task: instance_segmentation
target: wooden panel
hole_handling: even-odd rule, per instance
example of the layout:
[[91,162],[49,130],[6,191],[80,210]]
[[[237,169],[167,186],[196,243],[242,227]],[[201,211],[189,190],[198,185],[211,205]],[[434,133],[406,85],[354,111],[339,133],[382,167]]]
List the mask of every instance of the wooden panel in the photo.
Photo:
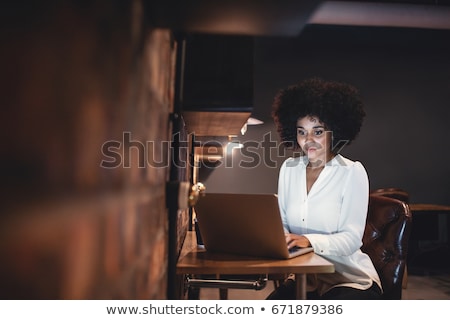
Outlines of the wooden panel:
[[148,1],[147,10],[153,24],[162,28],[169,28],[186,32],[200,32],[224,34],[247,34],[263,36],[296,36],[300,33],[310,16],[322,1],[318,0],[311,0],[293,1],[289,0],[267,1],[257,1],[235,0],[222,1],[199,0],[195,1],[175,1],[175,6],[173,1]]
[[198,136],[219,136],[238,135],[241,129],[244,125],[251,114],[250,112],[220,112],[188,111],[184,111],[183,116],[189,133],[192,133]]

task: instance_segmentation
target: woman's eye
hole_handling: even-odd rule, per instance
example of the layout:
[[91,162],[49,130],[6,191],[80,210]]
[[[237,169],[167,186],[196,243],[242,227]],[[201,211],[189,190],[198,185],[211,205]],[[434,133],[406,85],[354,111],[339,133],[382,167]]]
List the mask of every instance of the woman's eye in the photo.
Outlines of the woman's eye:
[[301,130],[298,130],[297,133],[299,136],[304,136],[305,135],[305,131]]
[[322,130],[317,130],[313,133],[317,136],[318,136],[322,135],[324,131]]

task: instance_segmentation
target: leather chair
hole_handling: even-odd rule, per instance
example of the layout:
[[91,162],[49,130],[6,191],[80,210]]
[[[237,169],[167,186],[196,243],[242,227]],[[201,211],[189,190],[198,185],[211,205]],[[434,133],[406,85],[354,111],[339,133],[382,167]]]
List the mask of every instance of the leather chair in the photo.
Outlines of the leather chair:
[[380,188],[369,192],[372,194],[377,195],[384,196],[400,200],[408,204],[409,204],[409,198],[410,200],[409,194],[408,192],[400,188]]
[[[371,191],[371,194],[383,196],[392,198],[397,199],[404,202],[409,205],[410,198],[409,193],[405,190],[400,188],[390,187],[388,188],[381,188]],[[407,272],[407,266],[405,266],[405,272],[404,274],[402,288],[405,289],[407,288],[407,277],[408,279]]]
[[404,202],[397,199],[371,194],[369,197],[369,205],[366,226],[363,238],[363,242],[362,251],[369,255],[380,277],[384,291],[383,295],[383,299],[401,299],[402,295],[402,282],[405,271],[408,247],[408,243],[412,224],[412,216],[408,205]]

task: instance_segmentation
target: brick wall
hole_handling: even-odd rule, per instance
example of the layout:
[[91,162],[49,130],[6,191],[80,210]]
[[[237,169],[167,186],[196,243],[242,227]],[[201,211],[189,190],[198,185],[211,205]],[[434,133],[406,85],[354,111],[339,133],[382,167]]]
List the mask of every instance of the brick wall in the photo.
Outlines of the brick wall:
[[[165,147],[171,136],[170,113],[173,107],[175,45],[170,30],[152,29],[146,21],[142,1],[107,1],[98,0],[88,2],[60,1],[45,5],[40,2],[10,5],[2,24],[2,40],[7,43],[0,52],[1,119],[0,178],[1,196],[0,249],[0,299],[163,299],[167,298],[168,230],[167,211],[165,201],[165,185],[169,175],[169,165],[149,166],[147,160],[151,158],[168,164],[170,159]],[[180,244],[186,228],[185,222],[179,226]],[[184,222],[186,214],[181,213]]]

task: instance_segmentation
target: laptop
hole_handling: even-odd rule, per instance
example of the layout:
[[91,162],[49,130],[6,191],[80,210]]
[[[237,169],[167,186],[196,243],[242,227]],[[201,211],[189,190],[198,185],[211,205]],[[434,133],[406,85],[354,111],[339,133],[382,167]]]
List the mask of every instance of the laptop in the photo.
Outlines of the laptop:
[[206,250],[210,252],[227,253],[265,258],[288,259],[313,251],[313,248],[296,248],[288,251],[278,205],[278,200],[276,194],[246,194],[206,193],[206,195],[200,198],[194,207],[199,231]]

